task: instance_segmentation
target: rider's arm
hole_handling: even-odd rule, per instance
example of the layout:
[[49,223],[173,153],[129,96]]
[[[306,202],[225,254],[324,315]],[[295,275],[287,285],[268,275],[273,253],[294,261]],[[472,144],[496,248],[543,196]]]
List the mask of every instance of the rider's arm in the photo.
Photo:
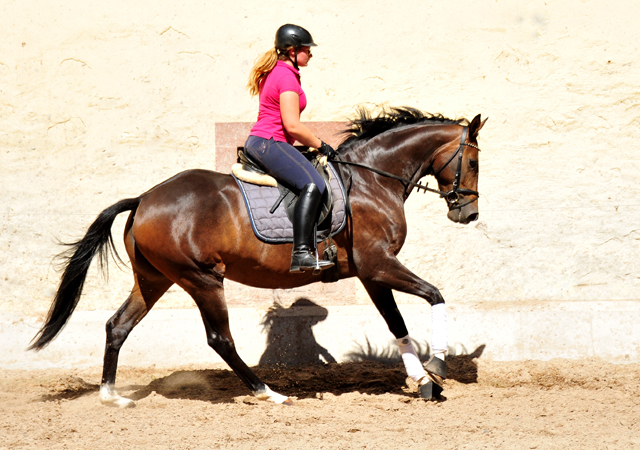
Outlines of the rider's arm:
[[299,97],[298,93],[291,91],[280,93],[280,110],[284,128],[294,138],[303,145],[314,148],[318,148],[322,145],[322,141],[318,138],[314,136],[311,132],[300,120]]

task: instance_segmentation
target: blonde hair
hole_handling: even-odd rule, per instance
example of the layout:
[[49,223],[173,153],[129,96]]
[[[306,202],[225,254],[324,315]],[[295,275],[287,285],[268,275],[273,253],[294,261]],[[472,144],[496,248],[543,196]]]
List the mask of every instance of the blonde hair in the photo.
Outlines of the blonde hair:
[[287,59],[287,54],[290,47],[283,51],[278,52],[275,47],[265,53],[257,59],[250,73],[249,80],[247,84],[247,88],[252,96],[258,95],[260,91],[261,83],[268,74],[276,65],[278,60],[283,59],[281,60]]

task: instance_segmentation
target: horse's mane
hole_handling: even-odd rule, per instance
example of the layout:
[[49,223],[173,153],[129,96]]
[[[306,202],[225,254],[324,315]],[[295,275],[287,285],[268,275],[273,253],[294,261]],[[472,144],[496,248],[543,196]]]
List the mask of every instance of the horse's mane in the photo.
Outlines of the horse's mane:
[[344,148],[352,146],[356,142],[368,140],[376,136],[389,130],[415,124],[462,125],[467,126],[469,123],[467,119],[449,119],[440,114],[434,114],[424,113],[414,108],[408,107],[399,107],[383,108],[379,114],[374,117],[370,111],[360,106],[357,111],[357,117],[351,120],[349,127],[340,133],[347,136],[340,146],[340,148]]

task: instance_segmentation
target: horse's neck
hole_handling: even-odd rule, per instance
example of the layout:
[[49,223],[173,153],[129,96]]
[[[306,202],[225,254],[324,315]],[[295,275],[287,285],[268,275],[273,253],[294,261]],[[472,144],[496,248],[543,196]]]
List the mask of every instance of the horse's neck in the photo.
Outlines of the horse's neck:
[[448,142],[451,138],[440,132],[442,127],[435,125],[422,125],[420,126],[409,126],[389,131],[355,147],[348,153],[348,160],[356,162],[414,181],[424,176],[424,172],[430,167],[435,151],[441,146]]

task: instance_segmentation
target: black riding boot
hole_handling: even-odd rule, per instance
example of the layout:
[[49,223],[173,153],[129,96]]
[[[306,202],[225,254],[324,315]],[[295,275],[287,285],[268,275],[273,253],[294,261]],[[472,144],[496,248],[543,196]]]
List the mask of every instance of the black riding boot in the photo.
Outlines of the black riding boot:
[[316,261],[316,257],[313,253],[315,249],[315,238],[314,234],[315,222],[318,215],[318,211],[321,201],[321,194],[317,186],[313,183],[308,183],[302,190],[294,208],[293,232],[294,236],[293,249],[290,272],[294,273],[298,273],[309,270],[324,270],[334,266],[333,262],[321,259]]

